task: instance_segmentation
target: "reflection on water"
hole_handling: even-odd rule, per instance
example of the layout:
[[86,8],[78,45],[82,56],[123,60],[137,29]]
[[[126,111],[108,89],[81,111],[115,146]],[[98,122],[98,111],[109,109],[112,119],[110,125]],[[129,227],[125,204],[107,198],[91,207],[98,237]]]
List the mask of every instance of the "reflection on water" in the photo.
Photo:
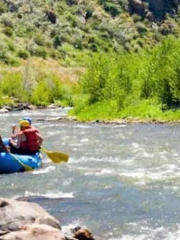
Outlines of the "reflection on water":
[[10,125],[19,121],[20,115],[32,117],[34,125],[39,128],[45,140],[44,145],[47,149],[65,152],[70,155],[70,162],[54,165],[44,154],[43,167],[31,173],[22,173],[7,175],[0,175],[0,197],[10,197],[24,199],[38,203],[61,221],[64,231],[68,231],[70,227],[77,225],[87,226],[98,239],[113,240],[121,239],[126,240],[163,240],[180,239],[180,220],[179,216],[180,208],[180,168],[179,149],[180,129],[178,124],[144,124],[110,125],[57,121],[56,119],[66,114],[67,109],[29,111],[1,114],[0,129],[3,137],[10,137]]

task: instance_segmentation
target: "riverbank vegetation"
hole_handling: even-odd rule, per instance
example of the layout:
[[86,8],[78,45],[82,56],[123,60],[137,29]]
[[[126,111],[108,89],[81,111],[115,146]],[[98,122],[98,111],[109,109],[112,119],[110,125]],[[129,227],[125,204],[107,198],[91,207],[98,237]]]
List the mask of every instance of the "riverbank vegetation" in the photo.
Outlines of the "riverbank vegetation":
[[180,95],[180,42],[178,38],[180,34],[180,18],[177,2],[158,1],[114,0],[82,0],[64,0],[60,1],[48,0],[34,0],[30,1],[14,0],[2,0],[0,4],[0,107],[22,103],[32,104],[45,107],[52,103],[61,106],[70,106],[74,107],[68,114],[74,115],[80,120],[84,121],[99,120],[126,119],[167,120],[166,121],[179,119]]
[[71,113],[77,116],[79,120],[85,120],[104,119],[108,120],[117,119],[130,119],[163,120],[167,121],[178,120],[180,117],[180,113],[179,109],[180,105],[180,40],[175,37],[168,37],[150,51],[144,50],[138,53],[133,52],[118,54],[97,54],[90,63],[86,73],[81,79],[79,83],[79,96],[74,108]]
[[72,106],[72,101],[73,87],[80,70],[73,69],[73,73],[69,67],[69,73],[65,68],[61,67],[55,62],[51,60],[45,61],[41,59],[32,59],[26,62],[17,67],[7,66],[5,65],[1,66],[0,77],[0,107],[9,106],[15,106],[19,103],[26,103],[35,105],[41,107],[45,107],[54,102],[57,106]]
[[125,119],[130,121],[135,120],[155,121],[162,120],[166,121],[179,120],[180,116],[180,40],[173,36],[169,36],[150,50],[146,50],[116,53],[112,52],[104,53],[94,53],[92,58],[86,66],[86,68],[74,68],[67,71],[51,60],[47,61],[37,59],[25,62],[23,66],[9,70],[5,68],[1,71],[0,92],[0,106],[16,104],[18,102],[23,102],[46,107],[49,103],[54,103],[59,106],[72,106],[73,108],[68,114],[75,116],[81,121],[104,120]]

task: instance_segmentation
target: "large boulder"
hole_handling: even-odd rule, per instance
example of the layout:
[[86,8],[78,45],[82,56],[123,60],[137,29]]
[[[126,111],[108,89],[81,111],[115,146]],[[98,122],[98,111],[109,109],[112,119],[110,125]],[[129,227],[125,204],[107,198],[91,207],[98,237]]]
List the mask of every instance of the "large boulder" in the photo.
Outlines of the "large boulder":
[[65,238],[61,232],[61,231],[57,229],[52,227],[45,224],[31,224],[33,225],[28,225],[23,228],[23,230],[9,233],[0,237],[0,240],[65,240]]
[[73,240],[77,239],[80,240],[94,240],[91,232],[86,228],[76,227],[73,231],[73,236],[66,236],[62,233],[61,229],[60,222],[52,216],[41,207],[37,204],[19,200],[9,199],[0,198],[0,240]]
[[15,200],[13,199],[6,199],[0,198],[0,240],[6,240],[4,239],[13,240],[22,240],[26,239],[31,240],[31,239],[36,240],[42,239],[53,240],[65,240],[61,230],[60,222],[48,213],[41,207],[38,204]]

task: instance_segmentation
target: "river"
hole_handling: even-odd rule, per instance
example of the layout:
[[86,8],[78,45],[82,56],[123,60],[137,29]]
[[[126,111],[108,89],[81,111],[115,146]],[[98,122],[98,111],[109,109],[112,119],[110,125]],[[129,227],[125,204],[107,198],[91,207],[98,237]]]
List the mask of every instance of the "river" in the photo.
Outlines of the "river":
[[0,175],[0,197],[25,199],[29,201],[38,203],[50,213],[61,221],[63,232],[69,234],[71,228],[78,226],[85,226],[89,228],[97,240],[180,240],[180,159],[179,155],[180,129],[180,124],[132,124],[112,125],[89,123],[82,123],[63,121],[56,121],[57,118],[66,115],[68,109],[59,109],[51,110],[46,110],[14,112],[5,113],[0,115],[0,131],[3,138],[11,135],[11,125],[18,122],[21,116],[31,116],[34,126],[38,127],[44,139],[44,147],[50,150],[62,151],[70,155],[69,163],[54,164],[44,155],[42,168],[35,171],[15,174]]

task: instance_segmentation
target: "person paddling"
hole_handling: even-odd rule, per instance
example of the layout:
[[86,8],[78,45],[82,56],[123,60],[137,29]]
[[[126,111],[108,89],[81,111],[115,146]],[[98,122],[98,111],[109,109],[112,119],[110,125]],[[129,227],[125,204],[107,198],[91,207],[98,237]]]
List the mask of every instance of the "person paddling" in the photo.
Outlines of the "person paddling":
[[[13,138],[15,140],[17,138],[17,134],[19,130],[18,131],[15,124],[13,124],[12,129],[12,133],[11,138]],[[32,119],[29,117],[24,117],[20,120],[27,120],[29,123],[31,127],[32,127],[31,123],[32,125]]]
[[20,131],[14,134],[9,140],[10,145],[10,149],[11,153],[23,154],[27,155],[32,154],[36,154],[34,153],[39,152],[39,150],[42,144],[43,140],[42,136],[40,135],[38,130],[35,128],[31,126],[30,121],[22,119],[19,123],[20,125]]

